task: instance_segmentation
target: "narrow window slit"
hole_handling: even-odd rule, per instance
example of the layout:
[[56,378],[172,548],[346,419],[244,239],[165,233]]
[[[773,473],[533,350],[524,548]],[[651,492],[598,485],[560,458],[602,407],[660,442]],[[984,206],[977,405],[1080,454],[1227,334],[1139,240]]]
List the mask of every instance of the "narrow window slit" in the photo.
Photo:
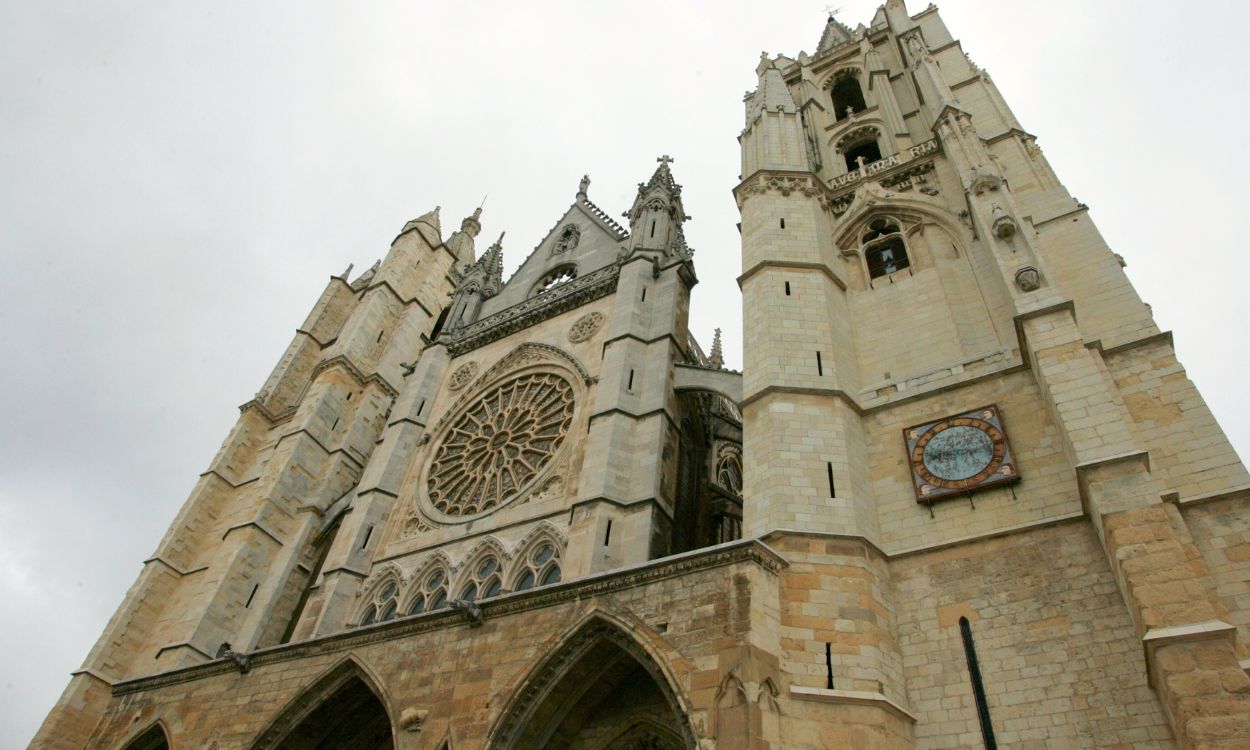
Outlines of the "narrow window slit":
[[385,331],[380,331],[376,340],[376,342],[380,342],[383,336],[384,332]]
[[611,533],[612,529],[612,520],[609,519],[607,522],[604,541],[604,546],[608,546],[610,542]]
[[336,418],[332,426],[331,431],[334,431],[337,427],[338,424],[340,420],[339,418]]
[[833,467],[831,462],[827,462],[826,465],[828,482],[829,486],[830,498],[836,498],[836,490],[833,472]]
[[826,689],[834,689],[834,685],[832,665],[831,647],[831,643],[827,642],[825,644],[825,659],[827,676],[826,685]]
[[780,218],[780,227],[781,229],[785,229],[785,220],[784,218]]
[[426,402],[425,398],[420,402],[417,413],[416,412],[417,416],[421,416]]
[[816,359],[818,374],[819,376],[823,376],[823,366],[821,354],[818,350],[816,353]]
[[645,302],[646,300],[647,288],[643,286],[641,294],[641,302]]
[[977,712],[984,744],[987,750],[996,750],[997,746],[989,712],[989,707],[985,692],[969,621],[966,617],[961,617],[959,622],[966,660],[977,708]]
[[254,585],[250,593],[244,608],[249,608],[259,588],[259,584],[254,584]]
[[367,548],[374,527],[371,525],[367,527],[365,536],[360,548],[363,549]]
[[651,223],[650,230],[650,237],[654,237],[655,229],[655,222],[654,219]]
[[791,294],[790,281],[784,282],[785,295],[790,296]]
[[635,372],[632,368],[629,373],[628,380],[627,390],[631,390],[632,392]]

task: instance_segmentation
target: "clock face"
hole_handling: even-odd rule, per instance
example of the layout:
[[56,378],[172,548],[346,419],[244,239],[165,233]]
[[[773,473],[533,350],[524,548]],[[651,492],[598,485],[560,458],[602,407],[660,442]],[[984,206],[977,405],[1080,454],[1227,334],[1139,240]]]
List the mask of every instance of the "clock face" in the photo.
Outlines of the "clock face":
[[997,408],[991,406],[906,429],[904,433],[918,499],[922,502],[931,502],[936,499],[1017,480],[1018,476]]

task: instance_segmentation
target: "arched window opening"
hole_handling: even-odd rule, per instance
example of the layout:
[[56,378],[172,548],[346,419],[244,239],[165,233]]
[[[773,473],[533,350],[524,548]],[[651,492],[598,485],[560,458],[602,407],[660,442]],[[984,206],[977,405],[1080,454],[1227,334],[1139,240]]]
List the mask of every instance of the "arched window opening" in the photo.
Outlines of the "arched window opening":
[[860,168],[861,157],[864,166],[882,160],[882,155],[878,144],[874,139],[860,143],[847,149],[845,153],[845,161],[848,172],[852,172]]
[[863,111],[867,108],[858,79],[853,75],[847,75],[839,76],[830,91],[833,107],[837,121],[842,121],[854,113]]
[[870,279],[885,276],[909,267],[909,261],[902,235],[897,224],[885,218],[877,218],[870,224],[867,233],[863,236],[864,256],[868,267]]
[[498,595],[501,591],[500,566],[498,560],[493,556],[489,556],[476,564],[461,587],[458,599],[469,601],[488,599]]
[[432,612],[446,607],[448,601],[447,590],[448,580],[445,571],[440,567],[425,575],[419,584],[415,594],[407,609],[408,615],[414,615],[426,612]]
[[520,591],[532,588],[536,586],[544,586],[559,582],[561,578],[559,551],[555,544],[549,541],[545,541],[534,548],[522,561],[513,587],[513,591]]
[[376,589],[362,612],[359,622],[360,626],[365,626],[394,619],[398,611],[398,603],[395,597],[400,587],[396,581],[390,580]]
[[736,495],[741,496],[743,470],[740,457],[734,452],[727,452],[722,455],[717,464],[716,477],[717,484]]
[[542,294],[566,283],[573,280],[578,275],[575,267],[566,265],[557,268],[549,272],[539,281],[534,290],[534,295]]

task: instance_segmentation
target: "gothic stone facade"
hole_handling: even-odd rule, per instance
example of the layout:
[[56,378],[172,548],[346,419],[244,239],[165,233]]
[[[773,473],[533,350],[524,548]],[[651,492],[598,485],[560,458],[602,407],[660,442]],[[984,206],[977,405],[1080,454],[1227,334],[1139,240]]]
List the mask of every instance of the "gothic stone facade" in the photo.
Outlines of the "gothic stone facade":
[[480,211],[444,240],[437,210],[407,224],[382,262],[355,280],[335,276],[271,376],[241,418],[33,743],[36,748],[689,748],[1250,747],[1250,478],[1081,204],[1067,193],[988,75],[969,60],[932,7],[913,16],[895,0],[854,31],[830,18],[815,54],[761,59],[740,139],[744,373],[724,370],[718,342],[706,355],[686,332],[694,259],[682,233],[681,190],[664,158],[620,226],[589,200],[585,179],[572,206],[509,281],[502,278],[502,239],[477,257]]

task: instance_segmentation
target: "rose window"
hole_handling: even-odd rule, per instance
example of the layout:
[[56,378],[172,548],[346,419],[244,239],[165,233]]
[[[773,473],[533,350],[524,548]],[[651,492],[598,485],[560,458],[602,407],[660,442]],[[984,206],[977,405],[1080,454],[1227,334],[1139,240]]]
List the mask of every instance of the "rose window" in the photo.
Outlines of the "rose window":
[[525,488],[552,459],[566,436],[574,411],[573,387],[564,378],[551,373],[529,373],[495,387],[454,420],[434,454],[429,470],[428,496],[435,508],[448,515],[461,516],[477,514],[499,506]]

